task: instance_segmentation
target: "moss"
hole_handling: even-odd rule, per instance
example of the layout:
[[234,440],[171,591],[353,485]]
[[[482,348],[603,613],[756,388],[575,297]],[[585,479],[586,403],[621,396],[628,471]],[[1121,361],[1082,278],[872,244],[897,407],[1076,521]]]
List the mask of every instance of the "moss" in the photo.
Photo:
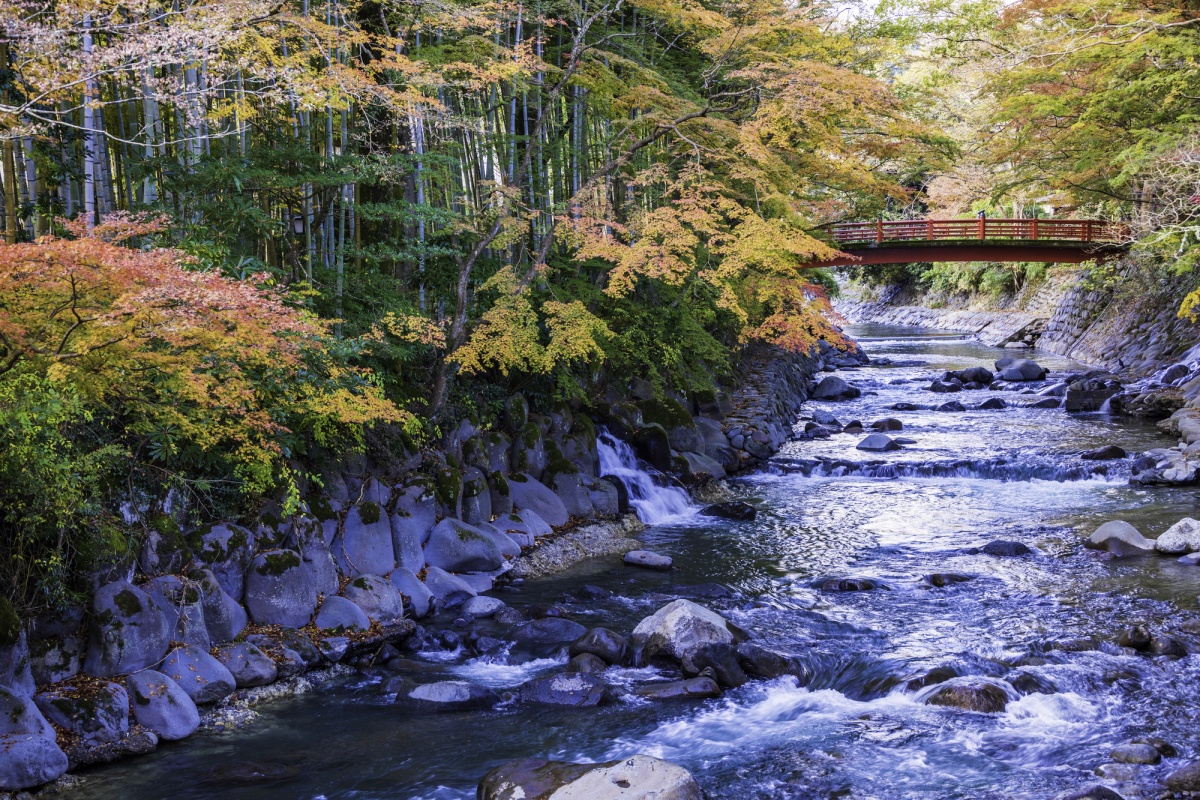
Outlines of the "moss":
[[113,601],[117,608],[127,617],[139,614],[143,609],[142,603],[134,592],[128,589],[124,589],[116,594]]
[[381,514],[381,510],[379,505],[373,502],[362,502],[358,507],[359,511],[359,515],[363,523],[367,525],[372,525],[380,521]]
[[328,520],[335,519],[337,515],[327,497],[323,495],[315,495],[309,499],[309,507],[312,513],[318,520],[323,522]]
[[643,418],[646,423],[658,423],[668,430],[675,428],[695,425],[692,416],[680,402],[671,398],[662,400],[654,399],[637,402],[637,406],[642,412]]
[[262,562],[256,568],[257,573],[264,576],[278,576],[300,565],[300,557],[292,550],[283,550],[265,554],[262,558]]
[[506,497],[510,496],[511,492],[508,479],[501,471],[496,471],[491,473],[489,481],[491,488],[496,491],[499,495]]
[[515,473],[508,476],[508,481],[512,482],[523,483],[527,482],[528,480],[527,476],[519,473]]
[[139,691],[135,689],[133,693],[135,704],[142,706],[148,706],[151,702],[150,698],[146,697]]
[[577,466],[566,458],[556,442],[552,440],[546,440],[547,465],[543,474],[543,482],[548,485],[552,485],[554,477],[561,474],[579,474]]
[[465,527],[456,527],[457,538],[462,542],[477,541],[486,541],[485,537]]
[[528,448],[536,448],[538,441],[542,434],[541,430],[536,423],[530,422],[523,427],[520,432],[519,438],[523,445]]
[[360,576],[351,582],[351,586],[365,591],[371,589],[371,583],[364,577]]
[[693,391],[693,398],[698,407],[703,409],[704,407],[715,408],[718,404],[718,400],[716,392],[710,389],[701,389]]
[[7,598],[0,596],[0,646],[8,647],[16,644],[19,639],[21,631],[21,621],[13,605]]
[[448,466],[441,469],[436,476],[435,493],[438,500],[444,505],[452,508],[456,506],[462,490],[462,474],[460,470],[454,467]]
[[596,428],[591,418],[584,414],[580,413],[573,416],[572,431],[573,436],[592,442],[596,441],[597,433]]

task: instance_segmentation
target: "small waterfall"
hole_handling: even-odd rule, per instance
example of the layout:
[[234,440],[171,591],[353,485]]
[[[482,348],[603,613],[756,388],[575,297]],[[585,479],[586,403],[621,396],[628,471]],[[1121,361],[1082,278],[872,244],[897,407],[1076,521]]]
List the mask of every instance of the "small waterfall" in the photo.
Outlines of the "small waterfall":
[[1110,396],[1104,400],[1098,410],[1099,413],[1108,415],[1112,415],[1111,403],[1112,397]]
[[685,491],[671,484],[661,475],[652,474],[641,467],[633,450],[628,444],[617,439],[606,431],[602,431],[597,438],[597,444],[601,475],[611,475],[620,479],[627,489],[630,503],[640,520],[647,525],[665,524],[693,514],[696,510]]

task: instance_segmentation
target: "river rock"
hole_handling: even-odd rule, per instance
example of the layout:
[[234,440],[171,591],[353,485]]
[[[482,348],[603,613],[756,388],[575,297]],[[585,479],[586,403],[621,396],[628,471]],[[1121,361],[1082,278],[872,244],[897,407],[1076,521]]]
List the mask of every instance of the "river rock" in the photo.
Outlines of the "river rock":
[[342,594],[365,612],[372,621],[385,622],[403,618],[404,614],[402,595],[391,582],[382,577],[374,575],[361,575],[348,583],[344,588]]
[[882,418],[871,423],[869,427],[874,430],[882,432],[889,431],[898,431],[903,429],[903,424],[900,420],[893,418]]
[[1200,552],[1200,521],[1190,518],[1183,518],[1169,528],[1154,541],[1154,547],[1159,552],[1174,555],[1189,553]]
[[1047,398],[1034,402],[1025,404],[1024,407],[1030,409],[1057,409],[1062,405],[1062,401],[1056,398]]
[[962,384],[956,381],[933,381],[928,388],[929,391],[936,393],[952,393],[961,392],[963,388]]
[[194,581],[200,592],[205,625],[211,642],[215,644],[231,641],[239,635],[248,622],[248,616],[244,608],[225,591],[209,569],[200,569],[189,572],[189,578]]
[[593,707],[610,703],[616,699],[612,689],[594,675],[577,672],[568,672],[534,679],[522,685],[518,691],[522,702],[541,705],[552,705],[578,707]]
[[740,521],[751,521],[755,519],[757,514],[756,508],[748,503],[737,501],[731,501],[710,505],[702,509],[699,513],[705,516],[711,516]]
[[598,627],[589,630],[582,636],[570,644],[569,653],[572,657],[587,653],[595,655],[611,665],[628,666],[632,661],[632,648],[626,638],[606,628]]
[[150,596],[127,581],[118,581],[106,585],[99,589],[93,598],[92,608],[93,612],[88,651],[83,670],[90,675],[111,676],[156,666],[167,652],[170,642],[171,630],[167,619]]
[[587,628],[579,623],[566,619],[555,617],[548,617],[519,624],[511,632],[511,636],[515,641],[535,643],[566,643],[575,641],[587,633]]
[[712,643],[735,644],[735,637],[724,618],[707,608],[688,600],[680,599],[668,604],[640,622],[633,632],[632,639],[635,647],[639,648],[643,662],[665,661],[682,663],[698,651],[703,645]]
[[504,564],[504,557],[500,549],[493,539],[476,528],[454,519],[446,518],[432,529],[429,540],[425,547],[425,558],[428,565],[452,572],[485,572],[497,569]]
[[425,565],[423,546],[436,522],[436,499],[431,495],[426,497],[424,487],[414,486],[402,492],[396,506],[396,512],[389,517],[393,551],[399,566],[414,573],[419,572]]
[[1125,800],[1122,796],[1109,788],[1099,785],[1092,785],[1081,789],[1071,790],[1056,796],[1053,800]]
[[1103,524],[1090,536],[1086,543],[1086,548],[1106,551],[1120,557],[1141,555],[1151,552],[1155,549],[1155,543],[1147,539],[1131,524],[1116,519]]
[[1194,761],[1172,772],[1165,778],[1164,782],[1168,789],[1174,792],[1200,792],[1200,761]]
[[0,791],[16,791],[37,786],[56,779],[67,771],[68,758],[57,744],[55,731],[30,697],[20,696],[0,685]]
[[236,601],[240,601],[243,595],[245,574],[254,556],[254,538],[252,532],[245,528],[231,523],[225,523],[213,527],[201,535],[200,547],[196,551],[196,558],[209,568],[222,589]]
[[797,659],[762,647],[752,643],[746,642],[737,646],[737,652],[740,665],[745,673],[752,677],[765,680],[770,680],[786,675],[803,675],[803,668]]
[[948,413],[958,413],[965,412],[966,408],[961,402],[954,400],[939,405],[934,408],[935,412]]
[[222,699],[230,694],[237,688],[234,676],[227,667],[206,651],[191,645],[183,645],[172,650],[164,661],[161,671],[173,681],[197,704],[213,702]]
[[1084,452],[1079,457],[1084,460],[1095,461],[1125,459],[1128,454],[1124,449],[1115,445],[1110,445],[1105,447]]
[[258,624],[298,628],[308,624],[317,608],[317,590],[311,579],[311,573],[304,565],[299,554],[291,550],[276,550],[258,554],[252,562],[246,576],[244,603],[251,619]]
[[646,550],[634,550],[626,553],[623,557],[623,563],[628,566],[632,566],[661,571],[668,571],[672,569],[673,561],[670,557]]
[[126,685],[131,701],[131,708],[137,722],[153,731],[160,739],[177,740],[191,735],[200,724],[200,716],[194,702],[182,688],[169,677],[159,672],[147,670],[127,676]]
[[375,502],[365,502],[351,508],[344,519],[340,532],[335,536],[331,548],[334,558],[341,573],[349,577],[354,577],[365,574],[381,574],[389,572],[397,565],[393,545],[391,524],[384,509]]
[[1162,757],[1156,748],[1148,744],[1126,744],[1116,748],[1109,754],[1112,760],[1119,763],[1152,765],[1160,762]]
[[339,596],[332,596],[324,599],[314,621],[315,626],[320,630],[332,631],[369,630],[371,621],[365,611],[349,599]]
[[871,591],[889,588],[877,579],[862,577],[850,577],[848,578],[832,578],[819,580],[816,584],[817,588],[827,592],[852,592]]
[[337,592],[340,584],[339,575],[329,545],[325,538],[323,524],[314,517],[300,516],[294,518],[288,543],[300,554],[308,574],[308,580],[319,594],[331,595]]
[[1018,557],[1032,554],[1033,552],[1029,547],[1020,542],[1001,540],[995,540],[984,545],[979,551],[987,555],[998,557]]
[[682,667],[685,675],[711,675],[723,688],[736,688],[746,683],[748,679],[740,665],[737,651],[731,644],[717,643],[708,643],[700,646],[683,660]]
[[669,762],[644,755],[636,755],[626,759],[598,764],[580,764],[548,761],[537,758],[526,758],[504,764],[490,771],[480,783],[477,792],[478,800],[561,800],[702,800],[703,796],[698,784],[687,771]]
[[1005,409],[1009,406],[1003,398],[992,397],[984,401],[975,407],[980,410],[1001,410]]
[[34,700],[38,708],[51,723],[76,735],[87,745],[120,741],[129,732],[129,698],[124,686],[112,682],[97,686],[78,687],[66,686],[54,687],[35,696]]
[[462,681],[442,681],[428,684],[413,685],[396,694],[396,705],[413,712],[430,713],[472,710],[491,707],[499,702],[500,698],[494,690]]
[[431,566],[426,569],[425,585],[441,606],[447,608],[453,608],[461,605],[467,598],[477,596],[478,591],[460,577],[447,572],[437,567]]
[[403,568],[398,568],[388,577],[391,582],[408,602],[412,609],[414,617],[419,619],[428,615],[432,610],[434,594],[429,587],[412,572]]
[[491,617],[502,608],[506,607],[506,603],[498,598],[485,596],[477,596],[467,600],[462,607],[463,613],[477,619],[485,619]]
[[1018,382],[1039,381],[1045,378],[1046,370],[1032,360],[1026,359],[1017,359],[1002,368],[998,367],[999,371],[997,378],[1007,382]]
[[943,380],[955,379],[964,384],[971,383],[976,383],[984,385],[990,385],[995,379],[994,374],[986,368],[977,366],[949,372],[944,376]]
[[270,684],[276,680],[278,671],[274,661],[256,646],[246,642],[225,645],[217,649],[216,657],[231,673],[238,689]]
[[528,474],[515,474],[508,478],[511,497],[515,508],[531,510],[540,518],[554,528],[567,524],[570,515],[562,500],[549,488]]
[[721,689],[717,682],[708,677],[696,677],[685,680],[644,684],[636,687],[633,692],[637,696],[647,700],[661,701],[681,699],[704,699],[717,697],[721,696]]
[[855,449],[874,452],[883,452],[896,451],[902,449],[893,439],[883,434],[878,433],[869,435],[860,442],[859,442]]
[[823,378],[812,390],[811,397],[815,400],[839,400],[852,399],[861,396],[861,390],[849,384],[844,380],[832,374]]
[[982,681],[966,679],[961,682],[950,683],[935,690],[925,700],[925,704],[953,707],[981,713],[998,713],[1004,710],[1008,702],[1008,695],[1004,689],[994,684]]
[[566,672],[577,672],[587,674],[600,674],[604,672],[608,669],[609,665],[597,656],[590,653],[583,653],[571,658],[565,668]]
[[952,573],[934,573],[923,576],[923,580],[932,586],[938,588],[942,588],[959,583],[968,582],[974,579],[974,576]]
[[535,512],[529,509],[501,516],[492,522],[496,527],[522,546],[533,546],[537,537],[547,536],[553,534],[553,528]]

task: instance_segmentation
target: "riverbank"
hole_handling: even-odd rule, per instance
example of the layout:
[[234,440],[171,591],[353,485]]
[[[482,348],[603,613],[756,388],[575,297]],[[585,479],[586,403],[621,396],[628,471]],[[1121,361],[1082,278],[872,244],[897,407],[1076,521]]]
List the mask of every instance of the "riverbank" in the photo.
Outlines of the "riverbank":
[[138,556],[97,575],[91,604],[15,625],[0,649],[0,700],[21,722],[0,730],[0,735],[25,743],[0,759],[0,787],[16,789],[43,784],[70,770],[152,752],[160,742],[249,723],[249,705],[294,695],[313,685],[305,674],[373,663],[384,653],[420,647],[430,636],[417,621],[463,606],[495,587],[556,573],[594,557],[618,555],[640,547],[639,488],[603,467],[615,450],[598,439],[597,426],[603,426],[631,463],[634,455],[695,496],[710,495],[726,476],[756,468],[792,437],[792,424],[818,372],[856,366],[865,359],[861,352],[845,354],[823,345],[804,357],[765,347],[745,351],[735,390],[659,398],[635,380],[628,397],[583,409],[533,414],[520,394],[509,399],[503,430],[480,431],[464,420],[438,450],[397,454],[400,472],[351,461],[321,477],[322,491],[307,498],[303,513],[283,520],[267,509],[254,526],[227,522],[185,530],[182,513],[149,519],[152,532]]

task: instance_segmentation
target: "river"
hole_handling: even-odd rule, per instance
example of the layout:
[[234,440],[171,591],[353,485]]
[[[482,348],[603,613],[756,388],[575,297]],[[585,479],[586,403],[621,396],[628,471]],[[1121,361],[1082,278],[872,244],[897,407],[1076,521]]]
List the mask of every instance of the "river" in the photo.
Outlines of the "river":
[[[643,751],[688,767],[712,798],[1045,798],[1092,781],[1113,747],[1143,736],[1160,736],[1192,755],[1200,657],[1173,659],[1126,655],[1110,643],[1134,620],[1177,625],[1196,618],[1200,570],[1161,556],[1115,562],[1082,547],[1083,538],[1104,520],[1125,518],[1151,537],[1197,509],[1194,491],[1131,487],[1120,462],[1082,462],[1077,451],[1112,444],[1137,452],[1168,443],[1152,425],[1095,414],[1069,415],[1060,410],[890,411],[892,404],[1025,399],[1005,391],[934,395],[923,388],[945,369],[991,364],[998,351],[956,336],[864,326],[850,331],[871,355],[894,362],[838,373],[865,390],[863,398],[812,406],[846,421],[898,417],[915,443],[900,452],[875,455],[856,450],[858,435],[788,443],[767,470],[729,482],[735,495],[760,509],[756,522],[736,522],[685,514],[643,533],[646,546],[675,558],[671,574],[623,568],[611,558],[498,596],[520,609],[554,601],[579,621],[628,634],[638,620],[680,595],[708,604],[751,633],[757,644],[799,656],[816,675],[804,688],[792,677],[749,683],[717,699],[656,704],[626,700],[595,710],[503,705],[491,711],[412,717],[390,704],[376,675],[354,674],[308,695],[262,707],[260,721],[244,730],[162,745],[153,755],[82,773],[87,781],[69,796],[81,798],[473,798],[478,779],[494,765],[525,755],[594,762]],[[462,649],[416,654],[412,665],[432,679],[451,676],[505,688],[563,666],[565,655],[512,648],[507,655],[473,658]],[[938,666],[998,681],[1013,698],[1001,714],[978,714],[929,705],[903,682]],[[271,779],[244,784],[223,780],[213,768],[232,760],[261,764]],[[866,577],[884,584],[876,591],[824,592],[814,582],[825,577]],[[966,552],[995,539],[1017,540],[1035,549],[1031,556],[1006,558]],[[604,678],[619,686],[654,679],[655,671],[611,668]],[[1132,768],[1134,785],[1153,786],[1154,776],[1183,762],[1172,759],[1160,766]],[[934,589],[921,576],[950,571],[974,579]],[[585,583],[614,593],[600,599],[578,599]],[[1038,353],[1038,361],[1052,370],[1074,365]]]

